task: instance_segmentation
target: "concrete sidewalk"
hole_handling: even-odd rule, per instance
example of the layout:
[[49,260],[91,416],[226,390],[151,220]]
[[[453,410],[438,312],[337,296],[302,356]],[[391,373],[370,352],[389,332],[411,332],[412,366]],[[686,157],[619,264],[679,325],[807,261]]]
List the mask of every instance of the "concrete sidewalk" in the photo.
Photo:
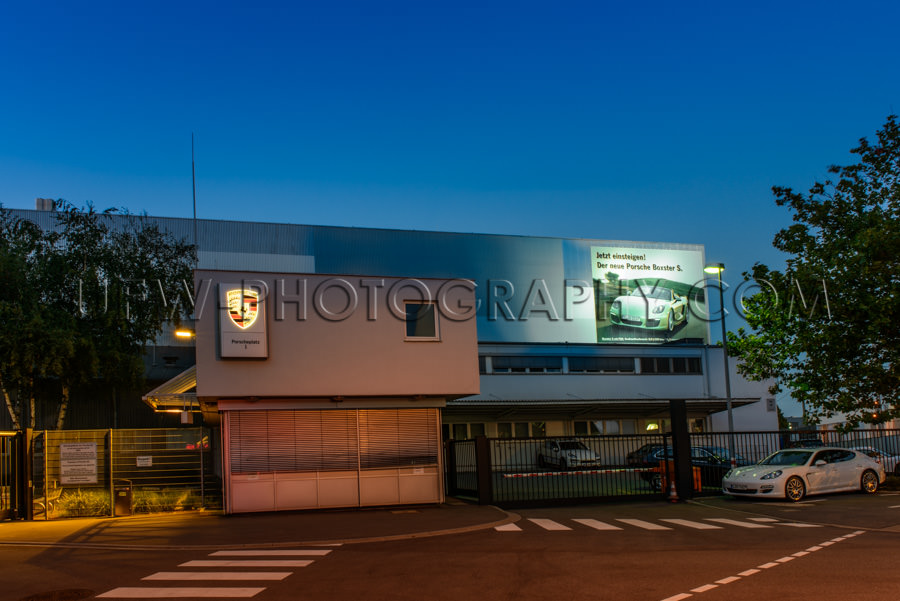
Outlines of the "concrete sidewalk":
[[518,516],[492,506],[480,506],[451,499],[445,504],[404,507],[375,508],[227,515],[217,512],[198,512],[145,515],[115,518],[83,518],[40,522],[13,522],[0,525],[0,546],[69,546],[107,548],[177,548],[282,547],[303,544],[342,544],[434,536],[485,529],[517,520]]

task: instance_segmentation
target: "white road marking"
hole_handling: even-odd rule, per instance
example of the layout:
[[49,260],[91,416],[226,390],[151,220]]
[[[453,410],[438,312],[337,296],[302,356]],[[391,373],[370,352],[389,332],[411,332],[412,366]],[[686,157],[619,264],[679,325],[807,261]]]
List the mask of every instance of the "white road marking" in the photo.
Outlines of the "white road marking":
[[819,544],[822,547],[832,546],[830,545],[836,544],[832,541],[827,541]]
[[700,587],[694,588],[696,589],[691,589],[691,592],[698,593],[707,592],[705,591],[711,590],[718,587],[718,585],[714,584],[708,584]]
[[595,519],[585,519],[577,518],[572,520],[584,525],[597,530],[617,530],[621,531],[623,529],[614,525],[599,521]]
[[822,548],[823,547],[817,545],[806,549],[806,550],[810,552],[821,550]]
[[793,556],[786,556],[776,560],[777,563],[782,563],[780,564],[786,563],[790,561],[792,561],[797,558]]
[[497,531],[521,531],[522,529],[514,523],[505,524],[494,528]]
[[314,560],[286,560],[268,559],[266,560],[192,560],[181,564],[177,567],[271,567],[305,567],[313,563]]
[[704,530],[719,529],[723,527],[710,524],[681,519],[661,519],[661,521],[674,524],[696,529]]
[[890,509],[900,508],[900,505],[896,505],[892,506],[887,507]]
[[672,596],[662,600],[663,601],[681,601],[688,598],[692,596],[691,594],[687,593],[683,593],[673,596]]
[[738,573],[739,576],[745,577],[753,575],[760,572],[762,570],[756,569],[750,569],[743,572]]
[[265,587],[242,588],[218,588],[196,587],[164,588],[154,588],[120,587],[96,596],[100,598],[179,598],[183,597],[196,598],[249,598],[265,590]]
[[729,576],[731,577],[727,577],[720,580],[714,581],[718,584],[725,585],[723,584],[728,584],[735,581],[740,580],[740,576]]
[[672,530],[671,528],[652,523],[637,519],[617,519],[617,521],[648,530]]
[[792,522],[784,522],[777,524],[780,526],[785,526],[799,528],[816,528],[823,526],[819,524],[815,524]]
[[761,517],[752,517],[747,519],[750,519],[748,520],[764,523],[772,523],[780,521],[778,520],[773,518]]
[[757,566],[760,569],[767,569],[778,566],[780,564],[772,562],[771,562]]
[[554,531],[567,531],[572,529],[569,527],[549,519],[535,518],[528,518],[531,522],[547,530]]
[[207,580],[211,581],[222,580],[283,580],[294,572],[158,572],[141,579],[143,580]]
[[811,553],[808,551],[799,551],[799,552],[792,554],[792,556],[797,557],[802,557]]
[[332,550],[327,550],[226,550],[210,553],[210,556],[324,556],[329,554]]
[[765,528],[772,528],[772,526],[768,525],[761,524],[749,522],[745,522],[726,518],[706,518],[707,521],[710,521],[732,525],[739,526],[739,527],[756,529]]

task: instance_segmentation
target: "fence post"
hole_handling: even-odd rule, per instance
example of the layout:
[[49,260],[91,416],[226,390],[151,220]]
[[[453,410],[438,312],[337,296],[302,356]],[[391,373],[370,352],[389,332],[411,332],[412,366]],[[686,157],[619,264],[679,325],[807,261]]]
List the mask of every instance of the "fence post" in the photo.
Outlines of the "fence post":
[[113,430],[111,427],[108,432],[107,459],[108,464],[109,484],[110,517],[115,517],[115,499],[114,476],[113,459],[114,461],[113,444]]
[[675,466],[674,480],[679,500],[686,500],[692,498],[693,494],[692,461],[691,444],[687,424],[686,402],[682,399],[670,400],[670,411],[672,434],[672,443]]
[[484,436],[477,436],[475,439],[475,452],[477,476],[478,494],[479,505],[485,505],[493,503],[493,482],[490,447],[490,441]]
[[456,456],[455,441],[451,439],[446,441],[445,448],[445,463],[447,474],[447,494],[453,496],[457,494],[458,490],[456,464]]
[[[200,467],[201,507],[205,507],[205,472],[204,439],[203,428],[201,425],[200,432],[200,450],[199,454],[200,462]],[[211,448],[212,445],[212,437],[210,432],[207,439],[209,442]]]
[[19,462],[19,466],[22,471],[19,476],[18,480],[21,485],[18,500],[21,504],[21,509],[24,510],[24,519],[30,521],[34,520],[33,493],[33,429],[27,428],[19,433],[21,443],[20,450],[21,457]]

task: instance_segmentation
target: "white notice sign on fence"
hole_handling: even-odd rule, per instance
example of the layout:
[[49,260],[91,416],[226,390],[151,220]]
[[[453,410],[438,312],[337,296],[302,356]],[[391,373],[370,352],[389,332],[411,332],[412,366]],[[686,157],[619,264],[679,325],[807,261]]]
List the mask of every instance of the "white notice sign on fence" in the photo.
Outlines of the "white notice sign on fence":
[[84,443],[61,443],[59,447],[60,455],[60,481],[61,485],[85,484],[97,484],[97,445],[94,441]]

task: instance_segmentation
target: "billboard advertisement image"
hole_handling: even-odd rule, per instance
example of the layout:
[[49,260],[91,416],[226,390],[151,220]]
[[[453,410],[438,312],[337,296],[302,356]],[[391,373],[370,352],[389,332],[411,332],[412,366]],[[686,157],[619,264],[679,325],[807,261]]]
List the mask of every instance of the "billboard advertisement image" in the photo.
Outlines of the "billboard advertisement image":
[[663,343],[681,339],[705,339],[707,335],[707,310],[704,287],[703,260],[702,252],[695,250],[609,246],[591,246],[591,268],[594,293],[597,341],[603,343]]

